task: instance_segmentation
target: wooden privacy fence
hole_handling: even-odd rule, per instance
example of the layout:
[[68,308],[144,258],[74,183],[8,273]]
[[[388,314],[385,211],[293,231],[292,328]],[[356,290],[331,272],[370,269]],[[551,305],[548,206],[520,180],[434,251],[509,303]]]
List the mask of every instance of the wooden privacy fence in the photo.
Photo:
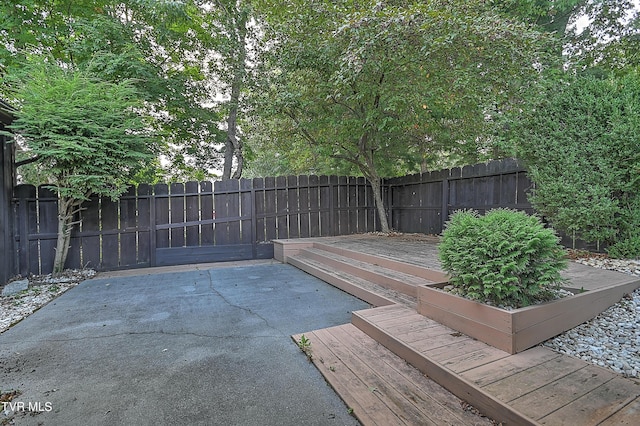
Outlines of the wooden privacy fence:
[[527,198],[527,193],[534,185],[527,176],[525,169],[514,158],[468,166],[390,179],[385,181],[388,204],[391,208],[390,226],[402,232],[413,233],[440,234],[450,214],[459,209],[476,209],[482,214],[491,209],[501,207],[522,210],[530,214],[534,211]]
[[[99,270],[107,270],[216,261],[271,258],[273,254],[272,239],[333,236],[377,231],[379,227],[371,189],[363,178],[327,176],[291,176],[285,177],[232,180],[216,182],[197,182],[133,186],[117,201],[96,197],[85,203],[79,217],[83,222],[73,232],[66,268],[90,267]],[[525,195],[532,185],[521,165],[516,160],[502,160],[472,166],[384,180],[383,187],[391,227],[400,232],[440,234],[450,214],[457,209],[473,208],[482,212],[492,208],[506,207],[534,212]],[[55,194],[44,188],[22,185],[15,187],[13,203],[15,246],[17,252],[16,271],[22,275],[47,273],[52,270],[57,233],[57,203]]]
[[[378,227],[371,190],[363,178],[327,176],[291,176],[287,177],[232,180],[216,182],[196,182],[134,186],[117,201],[95,197],[85,203],[78,219],[82,219],[81,225],[72,232],[67,268],[89,267],[100,270],[107,270],[190,263],[265,258],[273,257],[272,239],[331,236],[375,231]],[[28,185],[19,185],[14,190],[15,240],[18,253],[18,272],[23,275],[52,272],[57,233],[57,203],[55,194],[45,188],[38,188]]]

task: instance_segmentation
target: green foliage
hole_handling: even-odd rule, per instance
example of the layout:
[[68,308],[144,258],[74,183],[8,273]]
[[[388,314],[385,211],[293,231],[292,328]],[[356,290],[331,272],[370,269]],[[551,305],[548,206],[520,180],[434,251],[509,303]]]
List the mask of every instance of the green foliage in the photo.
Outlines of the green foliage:
[[309,339],[303,334],[302,334],[300,338],[297,342],[298,346],[301,350],[309,359],[310,361],[312,358],[311,347],[311,343]]
[[575,69],[598,68],[606,72],[611,71],[619,73],[625,73],[631,68],[640,66],[640,56],[638,48],[638,37],[640,37],[640,19],[636,0],[606,0],[590,1],[582,0],[574,12],[572,21],[578,16],[588,17],[588,25],[583,28],[569,28],[566,33],[565,52],[569,65]]
[[419,171],[422,164],[431,160],[434,153],[445,153],[469,160],[477,158],[483,147],[481,135],[491,123],[486,118],[488,110],[510,100],[524,81],[535,80],[537,74],[533,66],[523,66],[545,58],[543,51],[550,39],[524,25],[505,20],[479,2],[398,2],[379,4],[372,2],[366,7],[348,2],[317,2],[313,9],[301,1],[289,1],[286,16],[269,19],[274,38],[282,40],[273,51],[272,68],[279,71],[270,82],[272,91],[265,93],[271,104],[267,118],[283,120],[273,140],[295,142],[295,148],[311,150],[318,154],[304,156],[313,162],[318,157],[331,157],[355,164],[364,176],[370,173],[372,163],[378,170],[378,175],[392,176]]
[[[382,176],[393,176],[421,170],[440,154],[471,160],[481,155],[486,141],[483,137],[491,123],[487,118],[488,113],[516,98],[523,83],[536,79],[538,73],[533,64],[545,62],[545,50],[550,39],[526,25],[505,19],[481,1],[386,2],[316,1],[313,8],[302,0],[290,0],[275,6],[266,0],[266,32],[275,42],[267,60],[271,78],[264,82],[264,109],[260,110],[261,119],[279,122],[279,126],[263,126],[281,154],[285,147],[300,155],[294,161],[305,160],[312,169],[319,163],[327,167],[326,158],[349,163],[374,186]],[[373,188],[383,232],[387,223],[379,191]]]
[[140,113],[143,109],[139,94],[130,80],[122,80],[116,83],[99,80],[88,72],[69,67],[60,67],[51,61],[29,63],[20,78],[12,81],[15,99],[19,100],[15,121],[9,126],[30,153],[38,159],[38,168],[51,189],[58,193],[58,232],[53,269],[55,273],[62,272],[68,252],[71,232],[81,205],[92,194],[109,197],[115,199],[125,191],[133,176],[154,154],[149,122],[144,120]]
[[22,138],[29,152],[39,158],[39,168],[53,189],[62,196],[76,200],[85,200],[91,193],[116,198],[125,190],[129,179],[152,156],[153,148],[148,130],[149,126],[137,112],[141,105],[138,94],[131,81],[123,80],[117,83],[111,83],[98,80],[87,73],[46,63],[34,63],[26,69],[22,79],[14,82],[15,96],[20,102],[15,122],[9,127]]
[[628,259],[640,259],[640,195],[634,194],[636,196],[627,197],[627,201],[622,203],[623,207],[620,220],[623,225],[620,233],[615,242],[610,245],[607,249],[608,255],[615,258]]
[[[46,0],[27,0],[19,2],[0,2],[0,76],[9,78],[19,72],[29,58],[42,61],[52,60],[61,65],[88,73],[113,84],[128,79],[136,88],[139,99],[145,103],[142,107],[159,119],[154,122],[156,133],[163,143],[163,157],[171,163],[168,171],[156,167],[155,172],[181,177],[206,174],[205,170],[217,168],[221,157],[216,145],[224,142],[224,134],[219,125],[227,108],[212,103],[212,89],[222,91],[221,87],[213,87],[213,83],[221,80],[222,67],[211,70],[209,66],[217,48],[230,32],[217,29],[216,20],[219,15],[212,12],[209,2],[192,1],[139,0],[127,2],[104,0],[53,1]],[[17,103],[5,86],[0,86],[0,96],[12,103]],[[22,176],[38,178],[34,173],[21,170]],[[224,9],[220,1],[214,11]],[[183,162],[173,161],[174,156],[182,158]]]
[[631,237],[640,224],[640,140],[637,136],[640,130],[640,76],[636,71],[623,77],[598,78],[591,75],[574,77],[565,75],[559,80],[550,80],[546,86],[539,87],[529,100],[528,106],[507,118],[509,128],[508,137],[516,146],[516,156],[526,162],[530,177],[535,184],[530,200],[538,212],[551,222],[554,228],[587,241],[605,242],[611,244]]
[[552,230],[544,227],[538,218],[522,212],[505,209],[490,210],[485,216],[480,216],[474,211],[460,211],[453,214],[448,222],[439,247],[439,254],[443,267],[451,276],[450,282],[465,296],[482,302],[487,301],[496,305],[506,305],[516,307],[526,306],[549,296],[549,290],[562,283],[560,272],[566,265],[565,252],[558,242],[558,238]]
[[614,258],[626,259],[630,259],[634,258],[636,259],[640,258],[640,235],[635,235],[617,242],[610,246],[607,250],[609,255]]

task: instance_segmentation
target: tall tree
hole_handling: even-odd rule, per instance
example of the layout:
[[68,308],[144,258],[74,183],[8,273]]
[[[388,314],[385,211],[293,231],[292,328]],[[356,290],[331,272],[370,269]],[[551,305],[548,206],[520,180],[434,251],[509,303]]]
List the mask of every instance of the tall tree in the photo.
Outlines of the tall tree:
[[215,13],[213,17],[218,33],[214,36],[218,41],[214,54],[220,57],[216,72],[217,79],[227,88],[228,100],[222,104],[226,115],[226,136],[224,144],[224,157],[222,179],[238,178],[242,176],[244,162],[242,138],[239,133],[239,115],[241,111],[241,94],[247,82],[251,44],[254,51],[258,42],[252,29],[252,6],[250,1],[242,0],[219,0],[212,2]]
[[484,141],[479,137],[490,123],[487,117],[491,111],[514,97],[523,81],[536,78],[535,63],[542,63],[547,39],[527,26],[505,19],[479,1],[387,2],[316,1],[311,8],[307,2],[291,0],[268,17],[275,45],[271,48],[273,80],[265,88],[277,116],[287,124],[277,136],[299,146],[301,139],[320,157],[327,157],[351,163],[372,185],[382,232],[389,231],[380,185],[381,171],[388,175],[400,170],[415,169],[424,159],[424,150],[430,145],[465,156],[476,156]]

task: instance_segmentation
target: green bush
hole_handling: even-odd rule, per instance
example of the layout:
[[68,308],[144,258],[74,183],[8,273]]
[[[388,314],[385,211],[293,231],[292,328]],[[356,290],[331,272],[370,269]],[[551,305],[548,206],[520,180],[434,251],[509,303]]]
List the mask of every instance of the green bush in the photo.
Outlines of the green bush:
[[479,301],[497,305],[520,307],[552,298],[552,290],[558,287],[563,280],[559,272],[567,266],[564,248],[560,246],[558,238],[553,230],[544,227],[538,218],[522,212],[506,209],[495,209],[482,216],[474,211],[460,211],[453,214],[448,222],[439,247],[439,256],[443,266],[450,276],[450,282],[461,295]]
[[563,74],[560,80],[549,79],[545,86],[535,87],[526,106],[504,118],[505,137],[515,145],[515,156],[526,163],[529,177],[536,185],[528,197],[536,211],[556,229],[575,239],[579,238],[587,242],[605,243],[610,246],[630,238],[640,224],[640,146],[638,136],[640,128],[640,72],[634,71],[622,76],[597,77],[586,74]]
[[623,199],[623,204],[625,208],[619,220],[626,224],[626,229],[618,234],[615,243],[609,245],[607,251],[610,257],[622,259],[640,259],[640,194],[634,194],[627,199]]
[[609,256],[620,259],[636,259],[640,258],[640,236],[633,236],[626,239],[619,241],[612,245],[607,249]]

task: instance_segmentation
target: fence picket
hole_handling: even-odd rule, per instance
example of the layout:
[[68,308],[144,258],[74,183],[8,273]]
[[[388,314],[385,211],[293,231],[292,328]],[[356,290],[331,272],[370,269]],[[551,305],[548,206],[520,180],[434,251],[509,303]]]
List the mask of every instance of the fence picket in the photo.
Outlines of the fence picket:
[[204,246],[214,244],[214,223],[212,222],[215,217],[215,212],[213,192],[213,182],[200,182],[200,213],[202,221],[206,221],[206,223],[202,223],[200,227],[200,232],[201,244]]
[[151,238],[156,233],[151,231],[151,225],[152,221],[151,212],[151,206],[152,186],[145,184],[140,184],[137,189],[137,218],[138,222],[137,235],[137,259],[136,264],[140,266],[149,266],[151,263],[151,247],[155,247],[155,238],[153,242]]
[[[187,195],[185,197],[186,222],[200,222],[200,211],[199,182],[191,181],[185,184],[185,191]],[[185,246],[200,246],[200,229],[199,225],[191,225],[186,227],[185,240]]]

